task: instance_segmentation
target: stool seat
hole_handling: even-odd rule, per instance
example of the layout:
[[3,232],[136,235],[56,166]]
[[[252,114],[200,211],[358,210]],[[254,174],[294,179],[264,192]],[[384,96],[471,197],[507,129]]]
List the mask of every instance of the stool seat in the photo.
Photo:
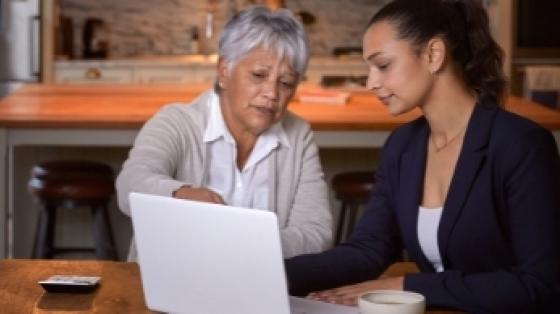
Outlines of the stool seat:
[[354,171],[352,172],[344,172],[335,176],[332,181],[332,187],[335,192],[336,198],[343,200],[352,200],[367,201],[368,198],[374,186],[375,178],[375,172],[371,171]]
[[334,176],[331,182],[331,185],[335,193],[335,197],[341,202],[341,206],[338,223],[335,236],[335,245],[340,243],[342,239],[342,235],[346,230],[346,235],[352,231],[356,218],[359,206],[367,203],[370,194],[374,187],[375,181],[375,171],[351,171],[349,172],[343,172]]
[[[33,166],[28,186],[30,193],[35,196],[42,206],[39,217],[33,252],[33,258],[51,258],[55,253],[70,251],[95,251],[98,259],[116,259],[116,253],[109,221],[107,214],[107,207],[114,190],[113,171],[110,166],[98,162],[82,160],[58,160],[43,162]],[[93,216],[95,248],[58,248],[54,246],[54,239],[56,211],[59,207],[71,208],[82,207],[90,207]]]
[[31,171],[31,179],[29,183],[29,188],[32,194],[41,199],[58,200],[62,200],[67,199],[77,201],[83,200],[106,199],[110,197],[114,191],[113,176],[113,169],[107,165],[98,162],[73,160],[58,160],[45,162],[34,166]]

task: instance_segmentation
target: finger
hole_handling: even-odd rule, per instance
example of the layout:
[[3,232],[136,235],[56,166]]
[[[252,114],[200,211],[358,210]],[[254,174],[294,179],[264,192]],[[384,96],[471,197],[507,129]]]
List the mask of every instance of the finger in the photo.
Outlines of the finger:
[[345,304],[345,298],[343,297],[338,296],[334,297],[331,297],[328,302],[330,303],[341,304]]
[[310,294],[309,293],[308,298],[313,299],[318,299],[316,300],[320,299],[325,298],[325,295],[321,293],[312,293],[314,294]]
[[348,299],[344,299],[341,304],[350,306],[354,306],[357,305],[357,298],[346,298]]
[[358,296],[361,294],[361,291],[351,291],[348,290],[344,291],[340,291],[335,295],[334,295],[330,298],[335,299],[336,303],[348,305],[352,305],[356,304]]
[[215,194],[210,192],[208,195],[208,196],[210,200],[210,202],[215,203],[219,203],[219,199],[218,198]]
[[351,295],[338,295],[334,296],[335,295],[331,296],[330,300],[332,303],[348,305],[352,305],[355,297]]
[[310,295],[305,298],[312,300],[320,301],[321,299],[319,296],[315,295]]
[[320,291],[315,293],[314,295],[319,298],[330,298],[334,296],[334,294],[332,290],[326,290],[324,291]]
[[331,292],[331,294],[337,296],[344,296],[352,292],[355,289],[351,286],[346,286],[341,288],[333,289]]
[[311,299],[319,301],[327,302],[331,302],[332,298],[332,296],[324,295],[316,295],[311,298]]
[[213,190],[208,188],[204,188],[205,194],[209,202],[220,204],[225,204],[220,194],[219,194]]
[[216,198],[217,196],[217,202],[220,204],[225,204],[225,203],[221,195],[216,193],[215,194]]
[[216,203],[217,204],[224,204],[223,200],[221,196],[217,194],[212,192],[211,195],[212,202]]

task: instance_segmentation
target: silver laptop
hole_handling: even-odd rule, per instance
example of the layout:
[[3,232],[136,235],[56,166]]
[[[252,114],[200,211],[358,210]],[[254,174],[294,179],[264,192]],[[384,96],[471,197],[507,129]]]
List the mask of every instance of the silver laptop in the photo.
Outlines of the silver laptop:
[[356,308],[291,297],[288,296],[277,218],[273,212],[205,203],[137,193],[130,193],[131,213],[143,289],[147,306],[152,310],[176,313],[215,314],[262,314],[317,313],[326,314],[359,313]]

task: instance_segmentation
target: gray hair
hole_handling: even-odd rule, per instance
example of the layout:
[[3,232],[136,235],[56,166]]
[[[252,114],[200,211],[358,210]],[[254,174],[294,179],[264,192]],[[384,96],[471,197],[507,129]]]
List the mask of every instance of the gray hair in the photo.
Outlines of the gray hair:
[[[267,50],[274,51],[280,59],[286,59],[297,73],[299,78],[302,78],[307,67],[309,56],[309,50],[308,41],[302,25],[288,9],[279,9],[272,11],[265,7],[257,6],[252,6],[239,12],[228,21],[224,27],[220,35],[218,51],[219,57],[226,61],[228,73],[239,60],[254,49],[259,47]],[[215,84],[218,91],[220,87]]]

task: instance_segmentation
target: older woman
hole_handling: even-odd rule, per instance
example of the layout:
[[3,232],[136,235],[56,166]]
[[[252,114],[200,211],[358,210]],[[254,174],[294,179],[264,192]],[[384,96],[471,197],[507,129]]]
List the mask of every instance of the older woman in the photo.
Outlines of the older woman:
[[[306,68],[309,54],[307,40],[302,27],[288,10],[271,11],[262,7],[252,7],[236,14],[225,26],[220,38],[216,81],[214,89],[204,93],[189,105],[179,103],[166,106],[145,124],[140,132],[117,180],[117,189],[120,208],[124,213],[129,214],[128,194],[134,191],[271,211],[277,214],[280,226],[284,257],[322,251],[331,244],[331,218],[325,182],[312,132],[306,122],[287,111],[287,107]],[[128,259],[135,259],[136,255],[133,245]]]

